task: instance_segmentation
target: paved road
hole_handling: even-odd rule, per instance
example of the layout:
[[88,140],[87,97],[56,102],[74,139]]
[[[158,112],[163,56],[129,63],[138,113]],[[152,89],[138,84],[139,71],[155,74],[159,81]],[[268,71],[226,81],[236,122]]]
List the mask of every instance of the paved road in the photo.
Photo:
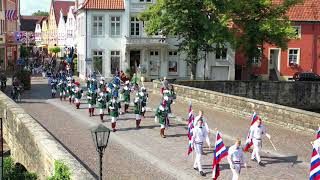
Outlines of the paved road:
[[[145,119],[142,122],[142,129],[136,131],[135,126],[134,116],[131,114],[122,115],[118,123],[119,131],[111,134],[111,139],[104,160],[104,173],[108,174],[108,179],[210,179],[211,175],[212,153],[212,149],[205,148],[206,155],[203,158],[203,165],[207,176],[204,178],[200,177],[197,172],[192,169],[192,156],[186,157],[187,146],[186,127],[183,119],[187,114],[188,103],[179,99],[173,107],[176,118],[172,118],[172,126],[167,132],[168,138],[164,139],[159,138],[159,127],[154,121],[153,112],[148,112]],[[79,111],[67,102],[61,102],[57,99],[49,99],[50,91],[44,79],[40,78],[32,78],[32,91],[26,92],[23,96],[23,102],[21,106],[36,119],[66,146],[71,151],[89,168],[96,173],[97,171],[97,156],[94,148],[92,142],[89,129],[100,122],[98,115],[89,119],[85,103]],[[259,167],[253,162],[248,162],[249,168],[242,171],[242,179],[283,179],[294,180],[307,179],[308,175],[309,163],[311,148],[309,143],[313,139],[313,135],[293,131],[270,124],[266,124],[269,132],[272,136],[276,145],[279,150],[275,152],[266,140],[263,146],[264,151],[262,160],[266,163],[266,167]],[[211,129],[218,128],[221,132],[226,145],[232,145],[233,141],[236,137],[240,137],[244,138],[247,132],[249,121],[211,108],[199,103],[192,104],[196,113],[198,109],[203,109],[208,119],[208,123]],[[231,173],[226,160],[221,163],[221,179],[231,179]],[[158,106],[160,97],[159,95],[150,94],[150,102],[148,106],[152,109]],[[103,124],[110,128],[110,120],[107,118]],[[214,143],[214,133],[210,137],[212,144]]]

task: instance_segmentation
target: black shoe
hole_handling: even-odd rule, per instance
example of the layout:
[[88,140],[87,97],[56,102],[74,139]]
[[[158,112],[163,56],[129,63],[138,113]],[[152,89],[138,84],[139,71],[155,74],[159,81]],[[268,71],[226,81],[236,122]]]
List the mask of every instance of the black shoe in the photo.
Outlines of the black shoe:
[[200,175],[202,176],[206,176],[204,172],[202,171],[200,171]]
[[261,162],[257,163],[260,165],[258,166],[263,166],[265,165]]
[[252,159],[250,160],[252,161],[256,161],[256,159],[254,158]]
[[198,171],[198,168],[194,168],[194,170]]

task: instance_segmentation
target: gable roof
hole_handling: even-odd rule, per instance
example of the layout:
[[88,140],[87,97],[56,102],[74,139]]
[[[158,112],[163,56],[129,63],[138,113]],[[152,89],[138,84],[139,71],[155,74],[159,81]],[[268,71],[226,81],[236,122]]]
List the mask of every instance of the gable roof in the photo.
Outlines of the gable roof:
[[21,25],[20,26],[20,30],[23,31],[34,31],[37,23],[46,17],[44,16],[21,16],[20,21]]
[[75,4],[75,2],[71,1],[53,1],[53,7],[55,16],[56,24],[58,25],[60,17],[60,10],[62,10],[63,16],[67,16],[69,11],[70,6],[74,6]]
[[[303,2],[301,3],[299,3],[290,9],[287,14],[290,20],[293,21],[320,21],[320,5],[319,0],[303,0]],[[274,5],[275,4],[279,4],[283,3],[283,0],[273,0]]]
[[81,8],[82,9],[95,9],[112,10],[124,10],[124,0],[86,0]]

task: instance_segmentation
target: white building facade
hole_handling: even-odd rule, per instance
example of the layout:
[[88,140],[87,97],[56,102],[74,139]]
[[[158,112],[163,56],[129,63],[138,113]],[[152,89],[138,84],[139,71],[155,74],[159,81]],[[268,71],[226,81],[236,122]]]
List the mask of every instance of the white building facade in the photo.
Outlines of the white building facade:
[[[134,72],[139,68],[147,80],[156,79],[164,77],[176,79],[189,79],[191,74],[186,62],[184,60],[185,56],[177,52],[177,40],[173,38],[168,38],[164,39],[160,36],[148,37],[144,31],[144,23],[137,19],[138,14],[146,9],[147,5],[155,0],[100,0],[88,0],[83,3],[78,2],[78,8],[76,18],[77,24],[76,39],[78,58],[78,69],[80,77],[83,78],[95,69],[105,77],[112,77],[116,70],[122,70],[126,72],[128,69]],[[200,61],[197,66],[197,78],[201,79],[205,75],[208,79],[221,80],[234,80],[234,65],[235,53],[233,49],[229,48],[225,48],[219,53],[210,53],[204,67],[204,60]],[[96,67],[100,62],[101,68]]]
[[58,44],[57,44],[60,48],[64,48],[66,45],[66,25],[65,18],[64,18],[62,10],[60,10],[60,18],[58,22],[59,22],[58,25],[57,34]]
[[66,38],[65,43],[66,47],[70,48],[75,47],[76,43],[76,38],[75,40],[76,34],[76,24],[75,11],[75,6],[71,6],[69,9],[68,16],[67,14],[66,29]]

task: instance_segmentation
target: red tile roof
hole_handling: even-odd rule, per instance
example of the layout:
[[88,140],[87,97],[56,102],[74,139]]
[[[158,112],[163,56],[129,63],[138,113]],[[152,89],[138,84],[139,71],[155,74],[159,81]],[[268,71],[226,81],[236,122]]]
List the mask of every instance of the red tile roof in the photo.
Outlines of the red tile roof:
[[[319,0],[303,0],[303,2],[298,4],[290,9],[287,14],[290,20],[293,21],[320,21],[320,4]],[[283,0],[273,0],[274,5],[275,4],[279,4],[283,2]]]
[[86,0],[81,8],[86,9],[95,9],[112,10],[124,10],[124,0]]
[[71,6],[75,6],[75,2],[69,1],[53,1],[53,7],[56,21],[57,25],[58,25],[60,17],[60,10],[62,10],[63,16],[67,16],[69,11],[69,9]]

